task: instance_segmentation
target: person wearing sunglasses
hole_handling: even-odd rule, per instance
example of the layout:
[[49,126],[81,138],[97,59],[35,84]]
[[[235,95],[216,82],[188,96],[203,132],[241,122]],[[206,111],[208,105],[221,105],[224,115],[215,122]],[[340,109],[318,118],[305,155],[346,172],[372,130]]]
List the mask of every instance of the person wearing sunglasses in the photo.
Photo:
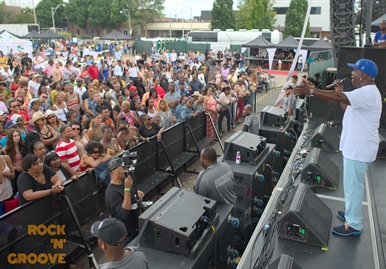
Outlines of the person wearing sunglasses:
[[54,151],[51,151],[46,154],[44,161],[45,165],[49,166],[50,168],[56,172],[58,176],[62,179],[64,183],[70,180],[78,180],[79,178],[80,173],[71,168],[68,164],[64,163],[62,163],[60,159],[58,154]]
[[27,113],[23,110],[20,109],[21,105],[21,103],[15,100],[9,102],[9,109],[11,112],[8,118],[10,119],[13,116],[11,115],[18,114],[24,116],[24,118],[27,122],[28,121],[31,119]]
[[145,114],[140,117],[143,123],[143,125],[138,129],[141,136],[145,138],[151,138],[156,135],[157,137],[157,141],[160,142],[162,137],[161,136],[164,131],[164,128],[161,127],[152,121],[152,119],[149,115]]
[[84,134],[82,130],[82,126],[80,122],[78,121],[72,121],[70,124],[72,128],[73,134],[72,138],[75,142],[77,147],[79,157],[82,158],[83,155],[87,153],[86,152],[84,148],[87,143],[89,143],[89,141],[88,136]]
[[198,111],[194,111],[194,107],[193,106],[194,100],[192,97],[188,97],[186,102],[185,105],[183,105],[181,109],[180,114],[179,122],[182,122],[189,119],[193,117],[194,118],[198,115]]
[[105,162],[111,159],[111,156],[108,155],[104,153],[104,148],[102,144],[98,142],[92,141],[89,142],[89,143],[85,145],[85,148],[86,154],[83,155],[80,161],[80,172],[85,171],[89,168],[94,168],[98,167],[101,163]]
[[128,126],[126,119],[123,117],[121,117],[120,122],[119,133],[118,131],[117,137],[118,143],[123,150],[128,150],[143,141],[147,141],[150,139],[147,139],[141,136],[139,130],[134,126]]

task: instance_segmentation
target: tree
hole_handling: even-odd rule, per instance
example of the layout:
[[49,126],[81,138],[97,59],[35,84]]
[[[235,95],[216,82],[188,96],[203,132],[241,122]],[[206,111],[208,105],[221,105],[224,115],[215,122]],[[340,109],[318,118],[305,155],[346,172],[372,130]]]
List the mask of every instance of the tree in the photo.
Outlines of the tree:
[[[2,23],[17,24],[29,24],[34,23],[33,10],[27,8],[23,10],[22,10],[18,13],[13,13]],[[25,14],[24,12],[25,10]]]
[[[285,19],[285,27],[283,33],[284,37],[291,35],[295,37],[300,37],[301,35],[307,10],[308,4],[307,0],[291,0]],[[308,20],[307,29],[306,27],[305,37],[309,37],[311,36],[310,31],[310,23]]]
[[215,0],[213,4],[213,7],[211,13],[212,18],[211,23],[211,29],[219,29],[223,30],[230,29],[235,29],[236,27],[236,22],[234,13],[233,8],[233,0]]
[[114,26],[111,21],[110,16],[110,9],[111,11],[110,3],[109,1],[101,0],[93,0],[91,4],[88,7],[88,21],[91,25],[95,27],[104,25],[103,26],[107,28]]
[[[38,4],[35,9],[37,20],[37,21],[40,25],[41,28],[46,28],[53,27],[52,16],[51,8],[55,8],[60,4],[64,4],[63,0],[43,0],[38,3]],[[62,27],[63,25],[63,20],[64,8],[65,7],[61,6],[56,10],[54,17],[55,23],[55,27]]]
[[88,6],[90,1],[86,0],[68,0],[70,1],[66,4],[64,13],[67,18],[69,22],[73,23],[83,28],[86,27],[88,18]]
[[3,23],[5,18],[5,12],[6,14],[5,8],[6,4],[5,1],[1,1],[3,2],[0,2],[0,23]]
[[270,0],[243,0],[239,2],[238,8],[239,6],[239,11],[237,15],[236,25],[238,29],[244,28],[249,30],[252,29],[267,29],[274,30],[274,24],[276,20],[276,15],[273,9],[273,2]]

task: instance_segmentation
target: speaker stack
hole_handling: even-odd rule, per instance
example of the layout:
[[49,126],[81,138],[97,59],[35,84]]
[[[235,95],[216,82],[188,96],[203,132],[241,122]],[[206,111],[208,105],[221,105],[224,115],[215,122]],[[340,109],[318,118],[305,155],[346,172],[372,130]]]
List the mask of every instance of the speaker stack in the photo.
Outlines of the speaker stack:
[[[335,52],[337,52],[337,48],[344,46],[355,46],[355,31],[354,16],[355,12],[354,7],[354,0],[330,0],[330,27],[332,46]],[[339,56],[335,55],[335,62],[338,57]]]
[[[223,161],[229,165],[234,172],[235,183],[236,201],[234,209],[234,216],[240,220],[239,230],[243,231],[252,218],[259,218],[263,212],[274,187],[273,179],[275,174],[273,168],[275,165],[276,158],[274,155],[275,145],[267,143],[265,138],[246,132],[238,131],[225,141],[225,153]],[[236,164],[235,159],[236,151],[240,151],[241,155],[241,164]]]
[[266,106],[261,112],[261,125],[259,133],[262,136],[267,138],[267,143],[276,144],[276,150],[281,156],[276,160],[274,170],[281,173],[283,170],[287,161],[291,154],[293,148],[293,144],[292,142],[295,137],[295,133],[291,129],[292,123],[286,115],[284,109],[279,108],[271,106]]

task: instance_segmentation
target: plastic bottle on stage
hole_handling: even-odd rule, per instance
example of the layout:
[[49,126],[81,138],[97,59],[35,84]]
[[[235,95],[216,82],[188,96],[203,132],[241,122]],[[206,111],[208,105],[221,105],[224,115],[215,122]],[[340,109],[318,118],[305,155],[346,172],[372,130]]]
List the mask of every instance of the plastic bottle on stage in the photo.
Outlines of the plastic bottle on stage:
[[236,156],[236,164],[241,164],[241,156],[240,151],[237,151]]

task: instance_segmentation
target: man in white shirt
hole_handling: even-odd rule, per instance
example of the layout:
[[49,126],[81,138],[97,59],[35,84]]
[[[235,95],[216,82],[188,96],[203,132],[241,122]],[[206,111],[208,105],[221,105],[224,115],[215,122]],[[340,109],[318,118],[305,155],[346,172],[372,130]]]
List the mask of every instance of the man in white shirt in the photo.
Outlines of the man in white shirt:
[[351,73],[353,86],[358,89],[350,92],[343,92],[343,86],[335,82],[335,91],[326,91],[314,88],[307,84],[305,79],[302,84],[295,88],[295,96],[308,95],[325,100],[340,102],[341,108],[345,111],[343,119],[343,127],[340,142],[340,149],[343,155],[343,175],[345,206],[345,212],[341,211],[337,211],[337,217],[344,221],[344,225],[338,226],[332,229],[333,233],[341,236],[360,235],[363,224],[363,217],[361,213],[366,172],[369,166],[376,158],[379,145],[379,138],[378,134],[379,122],[382,110],[382,98],[380,93],[374,82],[375,78],[378,73],[378,67],[373,61],[366,59],[360,59],[354,64],[347,64],[354,69]]
[[204,87],[206,86],[205,77],[201,69],[198,69],[198,73],[197,78],[199,82],[200,80],[200,82],[203,86]]
[[120,60],[119,60],[117,65],[114,68],[114,75],[118,77],[118,76],[122,77],[124,72],[124,69],[122,65],[122,61]]

